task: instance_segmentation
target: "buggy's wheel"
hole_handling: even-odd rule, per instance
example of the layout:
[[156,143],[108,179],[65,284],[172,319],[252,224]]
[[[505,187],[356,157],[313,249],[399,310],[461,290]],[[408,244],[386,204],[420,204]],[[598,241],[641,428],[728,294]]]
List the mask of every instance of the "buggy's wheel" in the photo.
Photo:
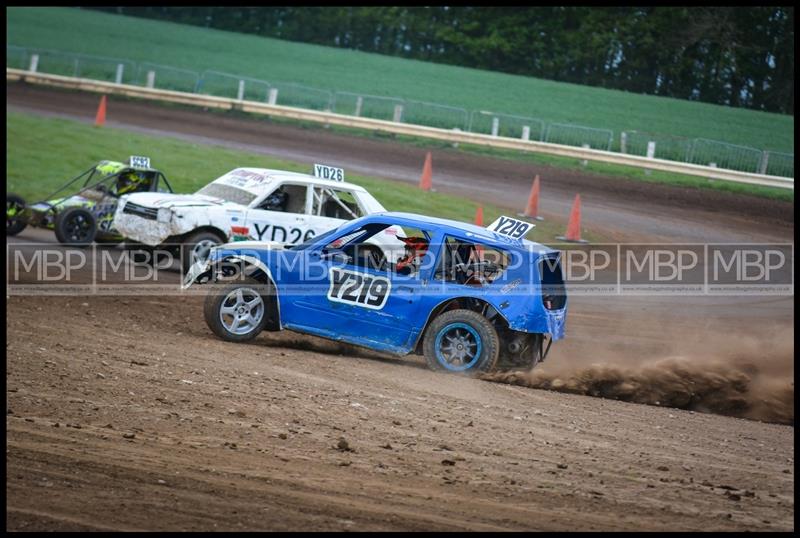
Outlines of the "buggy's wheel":
[[428,365],[431,369],[449,372],[471,374],[490,371],[495,368],[499,354],[499,340],[496,330],[484,316],[471,310],[459,309],[443,313],[435,318],[426,331],[423,343],[423,350]]
[[54,231],[59,242],[63,244],[79,246],[86,246],[92,243],[96,234],[96,220],[93,214],[88,210],[81,207],[73,207],[65,210],[57,216],[54,225]]
[[22,214],[26,204],[23,198],[14,194],[7,194],[7,236],[13,236],[18,234],[27,226],[27,222],[24,218]]

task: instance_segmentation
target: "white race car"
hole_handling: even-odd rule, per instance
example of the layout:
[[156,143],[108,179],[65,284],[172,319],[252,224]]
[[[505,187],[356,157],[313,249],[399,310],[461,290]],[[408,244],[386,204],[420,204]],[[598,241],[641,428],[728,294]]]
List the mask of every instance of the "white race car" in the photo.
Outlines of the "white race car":
[[[347,221],[367,215],[387,211],[364,187],[342,181],[344,176],[342,169],[314,164],[314,175],[260,168],[237,168],[218,178],[193,194],[137,193],[121,197],[114,217],[113,226],[128,240],[149,247],[157,247],[170,250],[180,258],[184,274],[196,260],[205,259],[212,248],[230,241],[251,240],[289,245],[304,242],[316,235],[335,228]],[[389,260],[403,255],[402,229],[386,235],[377,243]]]

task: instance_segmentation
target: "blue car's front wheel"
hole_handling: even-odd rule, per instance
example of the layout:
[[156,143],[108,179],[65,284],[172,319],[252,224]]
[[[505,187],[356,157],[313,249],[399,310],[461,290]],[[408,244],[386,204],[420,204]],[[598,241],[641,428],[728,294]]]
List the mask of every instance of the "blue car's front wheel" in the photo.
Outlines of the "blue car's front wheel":
[[254,339],[265,327],[273,314],[270,310],[272,304],[269,300],[270,286],[261,283],[250,279],[246,279],[218,288],[212,288],[205,301],[204,308],[204,316],[207,324],[214,333],[225,340],[236,342],[243,342]]
[[428,366],[432,369],[446,372],[471,374],[490,371],[496,367],[499,353],[499,339],[495,328],[483,315],[470,310],[459,309],[446,312],[436,317],[427,329],[423,343],[423,350]]

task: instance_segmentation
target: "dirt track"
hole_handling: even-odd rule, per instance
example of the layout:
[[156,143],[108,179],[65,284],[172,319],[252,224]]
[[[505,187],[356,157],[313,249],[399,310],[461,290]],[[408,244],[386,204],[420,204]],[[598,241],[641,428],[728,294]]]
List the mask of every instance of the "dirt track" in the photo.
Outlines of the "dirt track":
[[[529,389],[431,373],[420,360],[353,356],[352,350],[327,342],[285,334],[260,336],[252,345],[233,345],[214,338],[202,322],[200,299],[11,297],[8,307],[7,386],[7,529],[234,530],[369,529],[704,530],[793,529],[793,428],[759,422]],[[350,450],[336,448],[343,437]]]
[[[707,379],[725,389],[745,386],[734,398],[749,398],[753,418],[793,421],[793,297],[576,297],[571,300],[567,339],[555,346],[547,362],[519,386],[433,374],[416,358],[392,359],[293,334],[263,334],[250,346],[220,342],[203,324],[199,298],[129,297],[9,297],[7,309],[7,529],[254,530],[459,530],[794,530],[794,430],[791,426],[528,388],[556,383],[578,388],[593,363],[619,370],[624,381],[641,380],[675,355],[692,362],[692,379]],[[595,191],[604,208],[596,216],[617,237],[725,240],[789,239],[794,219],[769,204],[749,217],[717,200],[708,208],[679,209],[687,200],[648,202],[613,189]],[[230,119],[231,138],[241,144],[279,128],[302,152],[308,137],[321,153],[346,154],[355,142],[309,131]],[[201,114],[130,104],[129,118],[170,131],[195,131]],[[424,151],[374,141],[374,156],[360,162],[365,169],[393,159],[406,164]],[[51,243],[52,233],[27,230],[10,242]],[[478,196],[483,190],[480,168],[468,173],[467,193]],[[503,197],[527,190],[527,181],[508,180]],[[53,112],[65,103],[38,97],[38,105]],[[663,369],[652,378],[662,384],[679,370]],[[674,227],[673,210],[695,215]],[[474,159],[488,168],[507,161]],[[83,100],[91,118],[96,96]],[[514,178],[513,163],[500,176]],[[36,277],[26,273],[19,281],[33,283]],[[776,221],[765,218],[769,213],[785,215]],[[632,234],[627,225],[645,223]],[[576,177],[585,186],[597,179]],[[351,450],[337,448],[342,437]],[[729,366],[727,376],[714,369]]]

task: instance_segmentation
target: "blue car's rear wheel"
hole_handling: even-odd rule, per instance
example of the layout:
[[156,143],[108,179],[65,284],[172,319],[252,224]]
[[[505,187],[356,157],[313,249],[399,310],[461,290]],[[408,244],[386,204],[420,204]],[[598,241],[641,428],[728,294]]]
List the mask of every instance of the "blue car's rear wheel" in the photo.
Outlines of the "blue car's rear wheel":
[[446,312],[436,317],[426,331],[423,343],[423,350],[428,365],[431,369],[455,373],[471,374],[492,371],[497,363],[499,352],[499,340],[495,328],[484,316],[471,310],[459,309]]

